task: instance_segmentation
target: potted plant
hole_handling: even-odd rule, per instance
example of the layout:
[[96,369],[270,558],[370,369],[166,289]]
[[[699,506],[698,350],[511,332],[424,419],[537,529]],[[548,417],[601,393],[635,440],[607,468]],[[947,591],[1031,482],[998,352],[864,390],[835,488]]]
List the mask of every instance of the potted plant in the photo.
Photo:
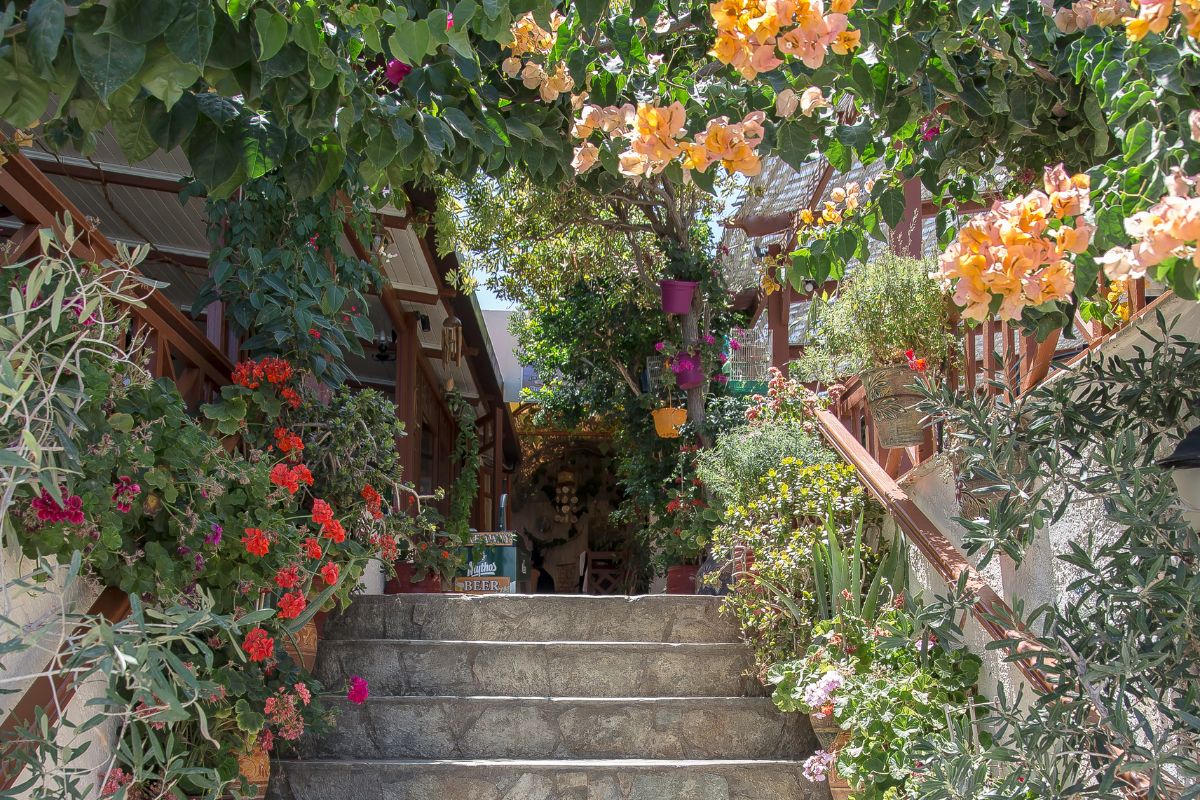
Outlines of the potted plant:
[[687,420],[687,408],[665,406],[651,411],[656,433],[661,438],[679,438],[680,430]]
[[711,266],[696,254],[677,248],[672,248],[668,254],[670,261],[668,271],[670,276],[659,281],[663,311],[670,315],[685,315],[691,312],[695,294],[701,283],[711,272]]
[[889,449],[920,444],[923,438],[923,413],[917,406],[920,396],[913,385],[920,374],[940,369],[952,352],[953,344],[947,303],[941,285],[930,276],[936,266],[930,261],[886,255],[860,265],[842,281],[833,299],[816,307],[812,327],[812,342],[801,358],[799,371],[805,380],[830,381],[857,374],[861,379],[880,445]]

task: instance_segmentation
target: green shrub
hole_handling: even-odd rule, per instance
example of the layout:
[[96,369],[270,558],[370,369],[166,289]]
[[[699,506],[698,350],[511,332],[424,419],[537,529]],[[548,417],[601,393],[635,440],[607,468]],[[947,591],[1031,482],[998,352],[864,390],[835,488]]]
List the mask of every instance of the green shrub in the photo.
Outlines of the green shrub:
[[940,284],[930,276],[936,267],[933,262],[886,255],[858,267],[843,280],[834,299],[815,308],[811,343],[798,363],[800,376],[805,380],[830,381],[876,367],[904,363],[908,351],[934,369],[944,362],[955,343],[951,336],[947,302]]
[[700,453],[697,472],[721,507],[731,507],[747,504],[758,490],[758,480],[788,457],[805,464],[833,464],[839,461],[837,455],[822,444],[819,434],[805,429],[802,423],[793,421],[764,426],[746,425],[728,432],[717,440],[715,448]]

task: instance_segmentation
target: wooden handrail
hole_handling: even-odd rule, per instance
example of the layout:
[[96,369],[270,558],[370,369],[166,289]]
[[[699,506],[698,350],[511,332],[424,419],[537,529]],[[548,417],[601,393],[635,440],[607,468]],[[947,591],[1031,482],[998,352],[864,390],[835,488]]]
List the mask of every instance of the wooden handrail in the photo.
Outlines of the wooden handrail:
[[[996,641],[1005,641],[1013,638],[1013,632],[996,622],[994,618],[1015,619],[1012,610],[961,553],[863,446],[853,434],[829,410],[818,410],[817,415],[818,426],[829,443],[845,460],[856,468],[863,483],[882,504],[896,522],[906,539],[913,544],[948,586],[955,586],[962,575],[966,575],[966,585],[976,599],[971,611],[982,628]],[[1014,662],[1032,686],[1042,693],[1051,691],[1051,685],[1045,674],[1019,655]]]

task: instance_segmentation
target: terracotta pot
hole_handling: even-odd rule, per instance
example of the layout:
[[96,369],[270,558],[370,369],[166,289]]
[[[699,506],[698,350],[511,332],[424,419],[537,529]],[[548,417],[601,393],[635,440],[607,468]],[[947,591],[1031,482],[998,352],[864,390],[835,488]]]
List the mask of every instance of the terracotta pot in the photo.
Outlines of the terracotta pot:
[[868,371],[860,376],[880,447],[897,448],[919,445],[924,439],[923,413],[915,407],[921,398],[912,387],[917,378],[917,373],[905,366],[891,366]]
[[250,798],[265,798],[270,775],[270,762],[268,754],[258,749],[253,752],[238,755],[238,762],[240,773],[252,787],[252,792],[244,797]]
[[828,751],[833,753],[835,757],[828,770],[827,781],[831,797],[835,800],[849,800],[855,789],[837,771],[837,762],[836,755],[850,740],[850,733],[842,730],[837,736]]
[[676,595],[694,595],[696,591],[696,581],[699,565],[693,564],[684,564],[668,567],[666,581],[666,593]]
[[684,408],[676,408],[666,407],[653,410],[652,415],[657,435],[661,438],[678,438],[680,434],[680,429],[686,422],[688,411]]
[[325,626],[331,612],[325,611],[318,611],[313,617],[313,623],[315,624],[318,636],[318,640],[324,638]]
[[435,575],[427,577],[420,581],[413,581],[414,569],[413,565],[407,562],[396,562],[397,575],[386,582],[385,587],[385,593],[389,594],[410,593],[439,593],[443,592],[441,578]]
[[318,644],[318,628],[314,618],[305,624],[293,637],[286,636],[282,637],[282,645],[285,652],[308,672],[312,672],[316,661]]
[[820,718],[811,713],[808,718],[812,729],[818,741],[820,748],[831,753],[835,740],[843,733],[831,714]]
[[694,294],[699,284],[699,282],[665,279],[660,281],[662,306],[665,313],[676,315],[685,315],[690,312]]

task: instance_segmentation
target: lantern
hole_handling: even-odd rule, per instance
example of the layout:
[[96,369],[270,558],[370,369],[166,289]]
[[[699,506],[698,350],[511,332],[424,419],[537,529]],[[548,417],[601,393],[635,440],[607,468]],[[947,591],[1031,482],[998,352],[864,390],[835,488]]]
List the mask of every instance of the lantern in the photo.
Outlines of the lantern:
[[463,353],[463,327],[461,321],[451,313],[442,324],[442,355],[444,364],[457,366],[461,364]]

